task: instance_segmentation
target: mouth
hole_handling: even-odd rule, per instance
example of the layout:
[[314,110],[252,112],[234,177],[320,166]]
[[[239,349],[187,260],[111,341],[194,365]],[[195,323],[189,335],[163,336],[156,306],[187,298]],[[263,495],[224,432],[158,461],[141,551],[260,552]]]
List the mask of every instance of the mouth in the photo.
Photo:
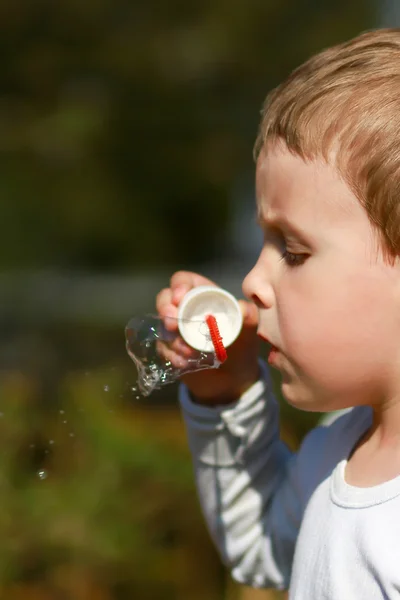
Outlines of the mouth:
[[270,346],[275,349],[277,349],[277,348],[267,337],[262,334],[258,332],[257,331],[257,336],[263,341],[265,342]]
[[279,349],[275,346],[272,343],[268,338],[263,335],[259,333],[257,333],[258,337],[262,340],[267,343],[269,347],[268,350],[267,359],[268,363],[272,366],[275,366],[276,361],[279,351]]

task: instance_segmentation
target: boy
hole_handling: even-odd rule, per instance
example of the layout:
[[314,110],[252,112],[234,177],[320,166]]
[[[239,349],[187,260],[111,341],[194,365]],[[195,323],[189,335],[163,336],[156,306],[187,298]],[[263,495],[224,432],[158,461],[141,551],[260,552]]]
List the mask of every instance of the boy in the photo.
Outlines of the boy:
[[[264,233],[264,244],[257,262],[242,285],[249,302],[242,301],[244,320],[242,334],[228,353],[228,361],[219,369],[186,375],[180,392],[201,503],[208,526],[223,559],[239,582],[258,587],[288,588],[291,600],[400,599],[400,259],[400,29],[374,31],[320,53],[293,72],[266,100],[256,147],[256,185],[259,220]],[[271,344],[267,362],[280,371],[283,396],[294,406],[309,411],[330,411],[354,407],[329,426],[311,430],[297,453],[292,455],[279,439],[278,407],[272,395],[268,368],[258,361],[257,335]],[[157,305],[161,317],[176,317],[180,300],[191,287],[210,282],[198,274],[179,272],[172,277],[170,287],[158,294]],[[190,350],[179,341],[169,357],[174,361],[184,360]]]

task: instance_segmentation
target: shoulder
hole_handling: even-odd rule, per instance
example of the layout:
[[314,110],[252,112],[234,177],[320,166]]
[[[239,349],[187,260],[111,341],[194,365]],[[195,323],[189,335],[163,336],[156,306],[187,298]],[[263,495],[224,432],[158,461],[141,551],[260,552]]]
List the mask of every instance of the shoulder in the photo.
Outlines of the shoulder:
[[372,424],[372,409],[368,406],[359,406],[354,408],[346,409],[327,414],[322,417],[318,429],[323,431],[327,441],[336,441],[340,437],[343,441],[347,440],[355,442]]
[[326,415],[320,420],[320,424],[306,435],[301,446],[306,451],[314,452],[318,448],[320,451],[330,449],[334,455],[345,455],[348,444],[354,444],[357,440],[368,428],[372,423],[372,411],[370,407],[366,406],[358,407]]
[[361,406],[335,415],[336,418],[322,419],[322,424],[311,430],[305,437],[296,456],[296,470],[302,481],[302,486],[307,496],[324,480],[329,477],[339,462],[347,458],[356,443],[372,423],[372,410],[368,407]]

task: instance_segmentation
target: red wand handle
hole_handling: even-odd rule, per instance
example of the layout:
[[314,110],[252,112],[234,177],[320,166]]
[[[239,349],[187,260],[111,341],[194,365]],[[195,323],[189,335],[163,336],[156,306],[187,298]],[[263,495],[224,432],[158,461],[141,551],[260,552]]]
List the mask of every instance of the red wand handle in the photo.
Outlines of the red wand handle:
[[208,315],[205,319],[207,325],[209,329],[211,340],[213,344],[215,353],[217,358],[220,363],[223,363],[227,358],[227,353],[222,340],[217,323],[216,318],[212,315]]

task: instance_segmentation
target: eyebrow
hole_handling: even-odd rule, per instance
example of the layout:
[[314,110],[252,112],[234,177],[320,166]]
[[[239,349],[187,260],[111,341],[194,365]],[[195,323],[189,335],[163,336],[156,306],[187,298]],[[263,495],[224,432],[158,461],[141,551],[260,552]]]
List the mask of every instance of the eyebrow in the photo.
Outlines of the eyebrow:
[[262,216],[262,214],[259,208],[257,208],[257,214],[256,219],[258,224],[261,228],[265,228],[265,226],[272,230],[286,231],[291,233],[298,238],[305,241],[305,239],[307,236],[306,232],[296,225],[293,224],[290,220],[285,217],[281,217],[273,214],[267,217]]

